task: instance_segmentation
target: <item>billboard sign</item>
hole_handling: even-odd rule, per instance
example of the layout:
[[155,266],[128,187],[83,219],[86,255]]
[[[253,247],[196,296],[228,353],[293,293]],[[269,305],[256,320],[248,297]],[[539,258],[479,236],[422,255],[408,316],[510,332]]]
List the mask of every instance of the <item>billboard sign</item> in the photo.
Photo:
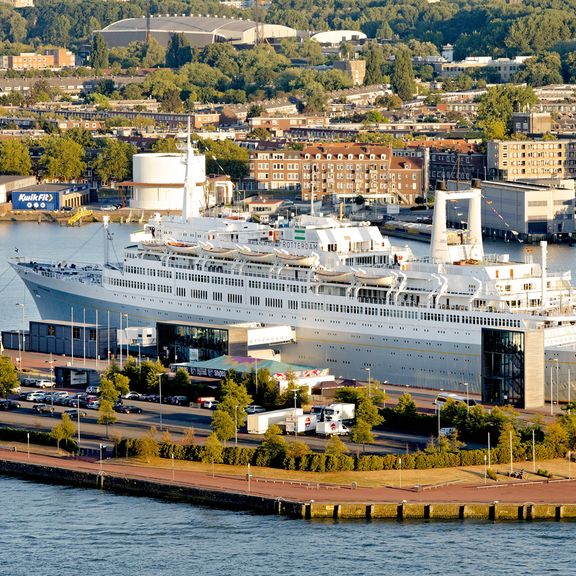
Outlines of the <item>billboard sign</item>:
[[12,206],[13,210],[42,210],[49,211],[58,210],[60,206],[60,197],[58,193],[40,192],[14,192],[12,195]]

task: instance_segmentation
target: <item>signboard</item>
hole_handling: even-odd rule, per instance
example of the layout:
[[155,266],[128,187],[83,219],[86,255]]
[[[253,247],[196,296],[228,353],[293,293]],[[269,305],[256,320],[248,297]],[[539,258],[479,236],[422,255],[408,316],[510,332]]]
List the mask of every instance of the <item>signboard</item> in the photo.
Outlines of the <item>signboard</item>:
[[60,197],[58,193],[40,192],[13,192],[12,197],[12,206],[13,210],[38,210],[49,211],[58,210],[60,207]]

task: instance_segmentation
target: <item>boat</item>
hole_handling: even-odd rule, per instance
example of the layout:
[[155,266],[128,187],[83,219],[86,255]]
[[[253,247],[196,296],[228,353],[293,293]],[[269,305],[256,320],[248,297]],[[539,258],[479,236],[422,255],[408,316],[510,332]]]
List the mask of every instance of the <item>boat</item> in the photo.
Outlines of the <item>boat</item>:
[[326,282],[345,283],[349,283],[353,281],[354,277],[354,273],[350,270],[346,271],[340,271],[320,269],[316,269],[315,272],[316,276],[321,280]]
[[276,253],[272,252],[260,252],[252,250],[248,248],[244,248],[238,247],[238,254],[248,261],[257,262],[268,263],[273,263],[276,259]]
[[311,267],[317,264],[318,260],[317,256],[315,254],[309,255],[297,255],[279,251],[276,253],[278,258],[282,263],[292,265],[290,266]]
[[[86,316],[86,322],[109,315],[112,323],[125,314],[142,326],[152,326],[158,321],[224,325],[258,321],[263,327],[291,327],[296,338],[276,346],[285,362],[327,367],[343,377],[363,379],[369,367],[373,376],[393,382],[454,391],[486,392],[490,401],[522,403],[526,398],[519,391],[522,386],[535,387],[534,397],[550,396],[551,366],[560,371],[553,381],[566,382],[566,369],[576,362],[576,292],[569,272],[548,272],[545,243],[539,259],[528,253],[523,261],[514,262],[506,255],[485,254],[482,242],[480,189],[437,193],[429,257],[416,259],[408,247],[392,245],[376,226],[312,214],[298,216],[298,221],[277,229],[261,223],[201,215],[204,188],[196,169],[205,160],[188,146],[182,214],[167,216],[155,215],[117,260],[106,259],[103,266],[44,261],[17,255],[10,263],[32,295],[42,319],[67,320]],[[469,228],[465,243],[449,244],[446,232],[446,203],[455,199],[469,202]],[[489,354],[509,354],[506,365],[513,367],[505,375],[486,373],[487,367],[500,365]],[[160,253],[149,250],[144,242],[161,242],[172,249]],[[105,244],[110,242],[106,221],[103,236]]]
[[201,244],[201,248],[204,254],[211,257],[217,258],[228,259],[232,259],[236,257],[239,251],[235,248],[224,248],[216,247],[210,244]]
[[167,240],[164,245],[171,251],[186,254],[197,254],[201,251],[202,247],[198,245],[189,244],[184,242],[180,242]]
[[358,282],[365,285],[381,287],[388,287],[393,286],[395,282],[398,275],[391,272],[387,273],[369,274],[364,271],[355,271],[354,274],[355,277]]

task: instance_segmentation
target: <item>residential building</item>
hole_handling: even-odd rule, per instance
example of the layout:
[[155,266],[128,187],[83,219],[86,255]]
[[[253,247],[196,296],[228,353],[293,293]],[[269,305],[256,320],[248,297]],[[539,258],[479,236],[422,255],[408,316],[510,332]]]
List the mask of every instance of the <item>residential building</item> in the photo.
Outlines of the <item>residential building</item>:
[[344,71],[352,80],[355,86],[359,86],[363,85],[366,72],[366,61],[362,59],[356,59],[352,60],[334,61],[334,67],[335,69]]
[[517,56],[513,59],[507,58],[500,58],[494,59],[489,56],[470,56],[461,61],[440,62],[434,65],[436,72],[443,78],[455,77],[463,73],[472,72],[483,67],[499,74],[501,81],[505,82],[509,81],[516,72],[520,69],[522,65],[530,56]]
[[1,57],[0,62],[0,67],[5,69],[16,70],[45,69],[58,69],[75,66],[75,55],[71,52],[63,48],[45,49],[43,53],[37,53],[31,52],[5,56]]
[[542,135],[552,131],[553,125],[551,114],[546,112],[515,112],[512,116],[512,131],[518,133],[523,133],[533,135]]
[[487,148],[487,167],[488,175],[491,179],[506,180],[510,181],[522,179],[549,178],[563,179],[576,177],[576,140],[504,141],[488,141]]
[[392,203],[413,204],[418,196],[422,195],[423,185],[422,162],[420,158],[394,157],[389,146],[340,143],[306,145],[302,150],[281,149],[271,150],[253,150],[250,155],[250,177],[256,189],[283,189],[300,191],[303,200],[309,200],[313,197],[319,200],[328,195],[343,198],[354,198],[359,195],[378,203]]

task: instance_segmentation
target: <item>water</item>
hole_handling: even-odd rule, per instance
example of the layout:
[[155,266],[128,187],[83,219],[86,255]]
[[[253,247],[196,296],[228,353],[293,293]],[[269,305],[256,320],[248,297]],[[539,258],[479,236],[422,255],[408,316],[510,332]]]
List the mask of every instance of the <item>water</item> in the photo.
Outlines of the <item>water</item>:
[[443,576],[478,574],[516,576],[539,574],[566,575],[575,573],[571,554],[574,523],[547,523],[411,522],[363,522],[307,521],[208,509],[201,507],[111,494],[103,492],[36,484],[9,478],[1,478],[0,503],[0,573],[9,576],[54,576],[112,574],[116,576],[188,576],[195,574],[207,576],[247,575],[256,576],[313,574],[317,576],[358,574],[364,576],[388,574]]

